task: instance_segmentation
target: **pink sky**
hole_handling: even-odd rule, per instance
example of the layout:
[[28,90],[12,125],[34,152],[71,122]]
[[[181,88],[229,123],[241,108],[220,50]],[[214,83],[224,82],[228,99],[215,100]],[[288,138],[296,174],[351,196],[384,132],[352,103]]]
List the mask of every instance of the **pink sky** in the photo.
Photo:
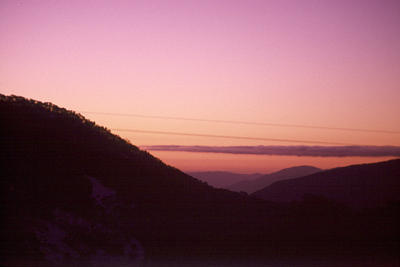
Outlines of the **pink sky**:
[[[49,102],[71,109],[82,111],[94,111],[264,122],[391,130],[400,131],[400,2],[395,0],[325,1],[206,1],[72,1],[26,1],[2,0],[0,6],[0,93],[14,94]],[[191,132],[208,134],[315,140],[373,145],[400,145],[400,134],[385,134],[235,125],[85,114],[89,118],[109,128],[129,128],[160,131]],[[326,159],[264,156],[213,155],[177,152],[153,152],[161,159],[184,170],[215,169],[230,169],[242,172],[265,171],[305,163],[323,167],[330,167],[362,161],[356,158],[340,159],[334,158]],[[128,133],[121,134],[137,145],[275,145],[268,142]]]

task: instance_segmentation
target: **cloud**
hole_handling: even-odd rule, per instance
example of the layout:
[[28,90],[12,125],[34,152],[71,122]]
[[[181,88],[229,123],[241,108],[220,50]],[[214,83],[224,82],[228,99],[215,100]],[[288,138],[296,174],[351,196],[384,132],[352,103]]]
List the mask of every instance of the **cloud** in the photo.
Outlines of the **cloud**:
[[389,156],[400,157],[400,147],[396,146],[189,146],[167,145],[158,145],[154,146],[143,146],[140,148],[151,151],[171,151],[194,152],[221,153],[232,154],[242,154],[267,155],[303,156],[320,157],[351,157],[355,156],[362,157],[382,157]]

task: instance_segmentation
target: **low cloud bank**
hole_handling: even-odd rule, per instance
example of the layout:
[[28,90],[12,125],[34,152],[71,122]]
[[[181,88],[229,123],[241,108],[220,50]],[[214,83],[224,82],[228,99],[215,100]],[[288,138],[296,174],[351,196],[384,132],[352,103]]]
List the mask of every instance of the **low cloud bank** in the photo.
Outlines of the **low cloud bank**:
[[396,146],[189,146],[167,145],[157,145],[155,146],[143,146],[140,148],[151,151],[171,151],[194,152],[221,153],[234,154],[274,155],[297,156],[327,157],[351,157],[355,156],[362,157],[385,157],[387,156],[400,157],[400,147]]

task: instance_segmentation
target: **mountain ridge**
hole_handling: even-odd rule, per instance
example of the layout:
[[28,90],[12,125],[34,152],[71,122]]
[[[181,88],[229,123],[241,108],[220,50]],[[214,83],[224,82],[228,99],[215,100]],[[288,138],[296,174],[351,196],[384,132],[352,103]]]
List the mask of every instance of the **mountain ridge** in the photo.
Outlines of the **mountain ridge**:
[[400,197],[395,198],[399,191],[400,185],[400,159],[395,159],[376,163],[360,164],[336,168],[301,177],[278,181],[252,194],[253,196],[261,198],[265,200],[281,202],[300,201],[304,195],[309,194],[318,195],[356,207],[367,208],[376,205],[383,205],[390,201],[399,201]]
[[296,166],[282,169],[278,171],[268,174],[262,175],[252,180],[246,181],[242,181],[232,184],[226,188],[233,191],[242,191],[246,192],[250,194],[255,192],[277,181],[281,180],[294,178],[303,176],[317,172],[321,171],[321,169],[311,166],[305,165],[300,166]]

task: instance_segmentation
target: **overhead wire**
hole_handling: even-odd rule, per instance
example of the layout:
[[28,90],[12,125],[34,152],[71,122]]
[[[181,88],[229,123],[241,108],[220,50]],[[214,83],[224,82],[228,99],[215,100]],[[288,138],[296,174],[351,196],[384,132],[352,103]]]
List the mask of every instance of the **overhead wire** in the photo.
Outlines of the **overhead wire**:
[[229,139],[252,140],[264,141],[281,142],[295,143],[314,144],[337,145],[344,145],[351,146],[356,144],[343,143],[339,142],[333,142],[314,140],[287,139],[273,138],[256,137],[242,136],[220,135],[211,134],[189,133],[181,132],[159,131],[148,130],[134,129],[125,129],[115,128],[111,131],[124,132],[132,132],[139,133],[154,134],[173,135],[184,136],[205,137],[220,138]]
[[87,114],[94,114],[110,116],[117,116],[134,117],[155,119],[174,120],[188,121],[209,122],[214,123],[237,124],[248,125],[269,126],[274,127],[297,128],[316,129],[323,130],[346,131],[373,133],[398,134],[400,134],[400,131],[391,130],[375,129],[352,128],[342,127],[336,127],[315,125],[297,124],[287,124],[281,123],[261,122],[247,121],[235,120],[226,120],[212,119],[196,118],[173,116],[149,115],[143,114],[121,113],[100,112],[94,111],[79,111]]

